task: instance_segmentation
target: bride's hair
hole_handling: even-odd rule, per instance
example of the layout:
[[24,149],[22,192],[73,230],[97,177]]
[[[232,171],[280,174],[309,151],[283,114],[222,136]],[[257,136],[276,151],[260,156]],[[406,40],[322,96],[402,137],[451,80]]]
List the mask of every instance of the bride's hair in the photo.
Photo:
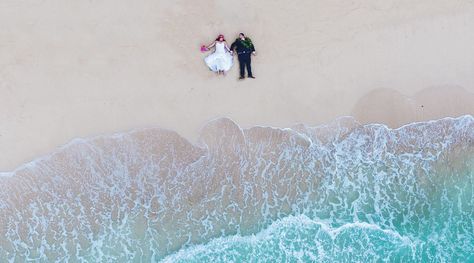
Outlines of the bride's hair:
[[219,37],[216,38],[216,41],[219,41],[221,37],[222,39],[223,37],[223,41],[226,41],[224,37],[225,36],[221,34],[217,36]]

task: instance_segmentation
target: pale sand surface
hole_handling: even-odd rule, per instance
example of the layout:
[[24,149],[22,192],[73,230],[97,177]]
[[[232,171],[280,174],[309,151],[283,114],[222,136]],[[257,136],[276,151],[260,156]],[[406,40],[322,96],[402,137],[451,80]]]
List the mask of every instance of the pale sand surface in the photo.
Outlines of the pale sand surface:
[[[351,115],[364,122],[376,122],[395,127],[414,121],[474,113],[474,2],[447,0],[393,1],[389,0],[341,1],[326,0],[278,1],[151,1],[98,0],[90,1],[56,0],[31,1],[1,0],[0,9],[0,171],[8,171],[23,163],[45,154],[75,138],[145,127],[162,127],[174,130],[194,142],[200,129],[208,120],[223,116],[229,117],[244,127],[263,125],[287,127],[299,122],[315,125],[327,122],[339,116]],[[230,43],[239,31],[246,32],[254,41],[259,55],[252,60],[256,80],[237,81],[237,64],[225,77],[216,77],[205,67],[199,46],[212,40],[218,33],[224,33]]]

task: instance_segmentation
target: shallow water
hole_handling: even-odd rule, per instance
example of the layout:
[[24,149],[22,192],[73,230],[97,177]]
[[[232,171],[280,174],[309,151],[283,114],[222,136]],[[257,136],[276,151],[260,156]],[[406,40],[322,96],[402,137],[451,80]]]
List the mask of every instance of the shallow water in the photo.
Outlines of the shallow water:
[[227,118],[210,122],[202,131],[198,144],[193,145],[173,131],[158,129],[147,129],[88,139],[77,139],[50,155],[23,166],[11,173],[0,177],[1,234],[5,237],[0,243],[0,257],[11,261],[20,260],[91,262],[241,262],[369,262],[378,261],[401,262],[473,262],[474,250],[474,119],[471,115],[421,123],[415,123],[393,130],[381,125],[361,125],[349,117],[339,119],[327,125],[316,127],[299,125],[286,129],[266,127],[241,128]]

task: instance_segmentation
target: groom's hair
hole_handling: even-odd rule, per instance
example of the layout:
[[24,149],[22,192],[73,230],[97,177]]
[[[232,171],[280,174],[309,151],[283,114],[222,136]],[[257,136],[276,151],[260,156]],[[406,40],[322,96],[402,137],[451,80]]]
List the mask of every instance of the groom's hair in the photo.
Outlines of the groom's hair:
[[241,33],[238,34],[241,35],[245,37],[245,34],[241,32]]

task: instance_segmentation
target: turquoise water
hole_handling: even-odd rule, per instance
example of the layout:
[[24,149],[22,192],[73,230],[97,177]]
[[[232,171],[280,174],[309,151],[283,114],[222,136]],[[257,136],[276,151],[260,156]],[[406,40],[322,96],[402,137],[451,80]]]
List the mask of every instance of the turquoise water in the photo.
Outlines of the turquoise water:
[[351,118],[341,118],[327,125],[315,127],[300,125],[285,129],[262,127],[242,129],[229,119],[219,119],[206,124],[197,144],[192,144],[171,130],[149,129],[74,141],[56,152],[0,177],[1,234],[5,237],[0,243],[0,258],[11,261],[74,262],[427,262],[474,262],[474,119],[471,115],[421,123],[415,123],[393,130],[381,125],[360,125]]
[[430,260],[429,256],[416,255],[416,250],[423,249],[409,238],[401,236],[395,232],[381,229],[377,226],[364,223],[357,223],[347,224],[337,228],[332,228],[326,224],[314,221],[301,214],[301,216],[290,216],[276,222],[267,229],[255,235],[248,237],[234,236],[216,239],[205,245],[196,246],[182,250],[165,258],[162,262],[336,262],[352,262],[363,261],[367,262],[382,261],[389,261]]
[[[353,223],[337,224],[338,228],[330,225],[334,218],[323,220],[310,218],[303,214],[295,216],[287,216],[254,235],[244,236],[236,235],[215,239],[204,245],[191,246],[165,258],[162,262],[474,262],[473,194],[473,169],[460,174],[444,174],[456,177],[445,181],[435,190],[420,204],[420,212],[416,211],[416,207],[410,209],[410,201],[404,211],[415,209],[416,214],[409,215],[396,212],[397,203],[391,205],[393,216],[388,225],[381,223],[392,216],[383,217],[369,214]],[[417,193],[423,196],[423,190]]]

